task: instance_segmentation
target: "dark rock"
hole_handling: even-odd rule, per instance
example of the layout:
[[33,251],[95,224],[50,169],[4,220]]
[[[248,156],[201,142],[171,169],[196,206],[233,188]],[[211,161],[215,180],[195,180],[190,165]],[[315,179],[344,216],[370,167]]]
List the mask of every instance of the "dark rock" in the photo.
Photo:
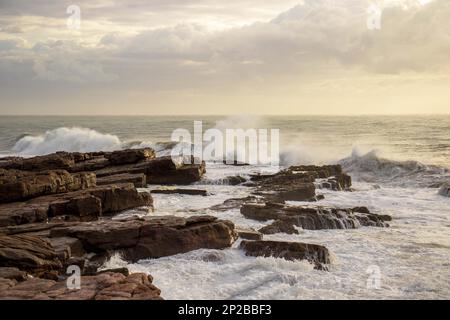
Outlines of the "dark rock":
[[365,213],[355,212],[351,209],[343,209],[323,207],[291,206],[274,203],[267,203],[263,204],[244,204],[241,208],[241,213],[247,218],[260,221],[277,220],[271,225],[259,230],[263,233],[269,234],[279,232],[296,233],[294,228],[288,225],[297,226],[306,229],[312,230],[325,229],[352,229],[362,226],[385,227],[390,226],[385,222],[391,220],[391,217],[386,215],[379,215],[371,213]]
[[25,200],[44,195],[54,194],[80,190],[95,187],[96,185],[96,179],[95,174],[91,173],[70,174],[64,170],[57,170],[33,173],[35,172],[12,170],[6,170],[0,169],[0,203],[12,202],[16,201]]
[[175,194],[194,195],[207,196],[208,194],[209,193],[205,190],[191,189],[154,189],[156,190],[151,190],[151,193],[156,194]]
[[109,185],[114,184],[133,183],[133,185],[137,188],[143,188],[147,186],[145,174],[141,173],[133,174],[123,173],[125,174],[120,174],[108,176],[101,177],[97,179],[97,185]]
[[148,148],[144,149],[132,149],[115,151],[111,153],[105,154],[105,158],[109,160],[112,165],[116,165],[129,164],[136,163],[142,160],[151,159],[155,158],[155,153],[153,149]]
[[165,216],[134,219],[102,221],[79,223],[72,226],[51,229],[50,237],[58,237],[65,236],[77,238],[82,242],[85,249],[90,252],[103,252],[111,250],[120,250],[126,259],[133,261],[145,258],[157,258],[186,252],[202,248],[213,249],[222,249],[230,246],[235,241],[236,237],[233,224],[228,221],[218,220],[214,217],[206,216],[199,216],[187,218]]
[[128,268],[124,267],[121,268],[109,269],[98,271],[97,274],[108,273],[119,273],[124,275],[125,276],[129,276],[130,274],[130,272]]
[[450,197],[450,183],[445,183],[447,184],[444,184],[440,187],[439,194],[440,195],[447,197]]
[[256,256],[282,258],[288,260],[307,260],[314,265],[316,269],[327,270],[327,265],[331,264],[330,254],[327,248],[321,245],[291,242],[263,241],[244,241],[241,242],[240,247],[245,251],[247,256]]
[[274,234],[278,233],[295,234],[299,234],[298,230],[295,227],[297,223],[296,218],[285,218],[283,219],[277,220],[275,221],[271,224],[260,229],[258,230],[263,234]]

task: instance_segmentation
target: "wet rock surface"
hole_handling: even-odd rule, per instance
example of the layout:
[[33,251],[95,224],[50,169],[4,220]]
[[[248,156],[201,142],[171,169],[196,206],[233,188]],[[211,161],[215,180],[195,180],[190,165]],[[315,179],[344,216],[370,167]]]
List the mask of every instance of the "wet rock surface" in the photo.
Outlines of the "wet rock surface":
[[276,203],[266,203],[262,204],[244,204],[241,208],[241,213],[247,218],[260,221],[276,220],[272,224],[263,228],[259,231],[266,234],[272,234],[281,232],[291,234],[298,233],[294,226],[309,230],[330,229],[354,229],[362,226],[381,227],[388,227],[387,221],[391,220],[391,216],[370,213],[367,208],[343,209],[327,207],[295,206],[287,205]]
[[250,256],[259,257],[259,256],[266,257],[282,258],[288,260],[306,260],[313,264],[316,269],[323,270],[327,270],[330,263],[331,263],[330,254],[327,248],[320,245],[295,242],[262,241],[249,241],[243,240],[239,247],[245,251],[246,255]]

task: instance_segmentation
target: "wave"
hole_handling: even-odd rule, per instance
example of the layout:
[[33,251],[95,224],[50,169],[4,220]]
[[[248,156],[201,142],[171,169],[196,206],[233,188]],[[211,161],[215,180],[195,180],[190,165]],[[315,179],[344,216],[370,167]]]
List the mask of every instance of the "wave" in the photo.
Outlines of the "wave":
[[70,128],[62,127],[55,129],[46,131],[44,134],[35,136],[29,135],[25,135],[18,140],[13,147],[12,150],[22,155],[40,155],[52,153],[59,151],[78,152],[109,151],[121,148],[122,143],[118,137],[114,135],[100,133],[91,129],[74,127]]
[[355,148],[349,157],[340,160],[338,163],[342,165],[343,169],[350,174],[357,181],[382,183],[399,186],[424,187],[439,187],[444,183],[450,179],[450,172],[448,168],[434,165],[427,165],[417,161],[412,160],[408,161],[404,161],[392,160],[380,157],[377,151],[373,150],[365,154],[359,153]]

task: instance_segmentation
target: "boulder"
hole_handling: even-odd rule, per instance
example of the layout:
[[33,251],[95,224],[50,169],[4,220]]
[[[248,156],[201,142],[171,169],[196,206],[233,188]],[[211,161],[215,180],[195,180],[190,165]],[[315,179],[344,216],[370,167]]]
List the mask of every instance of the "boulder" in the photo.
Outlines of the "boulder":
[[282,258],[288,260],[306,260],[313,264],[316,269],[323,270],[327,270],[328,266],[331,262],[330,254],[327,248],[320,245],[295,242],[262,241],[249,241],[243,240],[240,245],[240,248],[244,250],[247,256],[252,256],[256,257],[260,256],[265,257],[269,257]]
[[103,300],[160,300],[160,290],[152,284],[153,280],[151,276],[141,273],[137,273],[126,276],[122,274],[114,272],[107,272],[92,276],[82,276],[80,279],[80,289],[69,289],[67,285],[66,280],[56,281],[44,279],[32,278],[19,283],[13,283],[1,290],[0,295],[0,300]]
[[65,152],[57,152],[57,153],[29,158],[22,158],[16,157],[9,160],[0,162],[0,168],[7,169],[12,169],[28,171],[42,171],[60,169],[69,170],[75,163],[73,155],[69,153]]
[[79,223],[65,227],[54,228],[50,232],[50,237],[70,237],[79,239],[87,252],[105,252],[111,250],[120,250],[126,259],[133,261],[146,258],[157,258],[186,252],[202,248],[211,249],[221,249],[230,247],[237,237],[233,223],[227,221],[223,221],[211,216],[196,216],[188,218],[169,216],[157,217],[136,218],[121,220],[102,220],[93,222]]

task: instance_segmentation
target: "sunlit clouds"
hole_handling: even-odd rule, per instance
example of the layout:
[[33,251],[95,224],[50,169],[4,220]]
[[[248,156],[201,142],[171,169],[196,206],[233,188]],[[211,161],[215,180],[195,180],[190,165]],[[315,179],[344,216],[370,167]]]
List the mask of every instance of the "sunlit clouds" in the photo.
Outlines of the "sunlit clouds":
[[[238,112],[272,114],[302,114],[445,113],[450,111],[450,4],[447,0],[396,0],[374,1],[348,0],[258,1],[186,0],[76,1],[39,1],[3,0],[0,7],[0,114],[226,114]],[[67,6],[77,4],[81,11],[80,29],[67,28]],[[371,4],[380,9],[380,28],[372,31],[367,26]]]

